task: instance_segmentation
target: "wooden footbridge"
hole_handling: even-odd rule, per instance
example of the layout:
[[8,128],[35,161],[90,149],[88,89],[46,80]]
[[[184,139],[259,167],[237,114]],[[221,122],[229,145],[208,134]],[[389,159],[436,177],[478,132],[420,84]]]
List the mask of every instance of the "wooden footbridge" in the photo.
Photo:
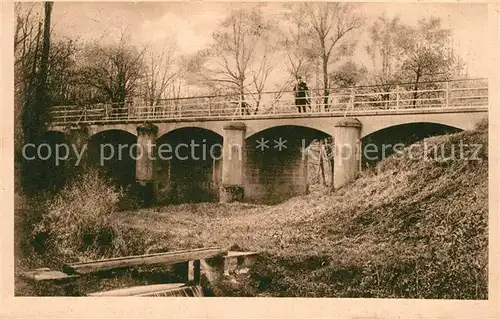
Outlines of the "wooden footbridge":
[[107,272],[137,267],[158,266],[179,265],[183,266],[186,274],[182,283],[166,283],[129,287],[121,289],[89,293],[88,296],[98,297],[115,296],[141,296],[145,297],[160,296],[174,296],[197,297],[203,296],[203,290],[201,286],[201,276],[202,272],[201,265],[201,260],[211,260],[214,265],[213,269],[221,275],[240,266],[250,266],[255,260],[257,254],[252,252],[232,252],[215,247],[141,255],[105,259],[67,264],[63,266],[61,271],[45,268],[37,269],[23,273],[21,278],[32,284],[41,282],[56,285],[71,284],[75,279],[86,276],[101,275]]

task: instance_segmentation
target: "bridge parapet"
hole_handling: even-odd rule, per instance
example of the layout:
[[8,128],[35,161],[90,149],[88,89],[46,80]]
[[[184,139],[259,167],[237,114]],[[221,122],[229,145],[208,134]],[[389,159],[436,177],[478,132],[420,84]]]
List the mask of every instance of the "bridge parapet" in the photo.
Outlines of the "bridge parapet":
[[[140,104],[116,103],[85,105],[53,106],[50,112],[52,126],[62,126],[80,124],[106,124],[136,122],[187,121],[212,119],[216,120],[233,119],[270,118],[284,116],[305,116],[295,105],[294,93],[290,91],[251,93],[241,95],[227,95],[192,97],[162,100],[160,104],[152,106]],[[399,83],[371,86],[361,86],[349,88],[333,88],[327,91],[321,90],[311,90],[308,98],[309,114],[313,113],[317,116],[341,116],[350,113],[361,113],[379,111],[404,112],[410,109],[433,110],[456,108],[467,108],[488,107],[488,79],[465,79],[441,82]]]

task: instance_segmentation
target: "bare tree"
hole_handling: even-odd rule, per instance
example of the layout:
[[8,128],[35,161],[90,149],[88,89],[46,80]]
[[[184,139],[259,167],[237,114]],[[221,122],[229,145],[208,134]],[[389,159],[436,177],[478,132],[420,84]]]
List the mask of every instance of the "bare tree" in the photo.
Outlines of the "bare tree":
[[39,34],[37,31],[36,27],[41,21],[34,11],[34,4],[30,4],[30,6],[26,8],[26,4],[20,3],[15,3],[15,11],[16,19],[15,26],[14,43],[15,65],[23,62],[24,60],[33,49],[33,45]]
[[393,78],[398,69],[398,55],[401,50],[397,43],[397,39],[400,35],[399,33],[403,27],[399,17],[395,17],[389,20],[385,15],[381,15],[374,23],[369,30],[370,37],[369,42],[366,46],[366,51],[370,56],[377,76],[383,82],[384,80],[389,81]]
[[95,88],[100,98],[106,100],[98,102],[111,102],[115,108],[124,108],[126,99],[131,97],[137,91],[144,72],[144,53],[146,48],[140,50],[128,44],[125,35],[123,34],[117,44],[104,45],[97,43],[90,44],[84,50],[84,64],[80,70],[80,79],[81,83],[91,88]]
[[397,39],[401,36],[400,32],[404,26],[399,17],[388,19],[385,15],[381,15],[373,24],[369,29],[370,38],[368,43],[365,48],[367,53],[370,55],[374,69],[369,75],[369,79],[370,83],[376,85],[369,90],[378,93],[375,98],[371,97],[372,100],[378,100],[387,101],[391,98],[389,92],[396,87],[396,83],[401,82],[400,75],[400,60],[398,57],[401,52],[401,48],[397,43]]
[[[31,72],[31,76],[29,80],[26,98],[22,112],[23,131],[25,140],[30,142],[37,141],[40,137],[47,120],[48,95],[46,91],[48,69],[48,65],[50,50],[50,35],[51,15],[53,2],[44,2],[44,9],[43,34],[41,52],[39,48],[40,36],[40,32],[37,33]],[[40,54],[40,59],[38,64],[38,54]]]
[[146,54],[145,63],[146,74],[144,80],[144,97],[148,105],[152,107],[157,105],[161,100],[166,98],[171,88],[172,83],[182,70],[181,71],[182,66],[176,56],[176,45],[173,40],[169,40],[161,51],[159,52],[152,49]]
[[285,52],[285,65],[287,72],[291,75],[293,79],[297,79],[300,76],[306,76],[310,74],[314,64],[310,56],[308,56],[308,49],[312,44],[312,38],[308,34],[308,23],[304,20],[305,10],[304,6],[285,5],[289,9],[282,14],[285,22],[281,30],[282,36],[281,45]]
[[[47,82],[49,65],[51,24],[52,2],[45,2],[43,6],[44,14],[42,32],[42,22],[36,18],[32,20],[33,6],[23,13],[21,5],[16,5],[16,24],[14,38],[16,81],[16,88],[15,92],[18,118],[21,125],[17,125],[18,131],[22,131],[22,138],[16,137],[16,148],[25,143],[37,143],[41,141],[43,133],[48,121],[48,113],[47,109],[50,103],[50,96],[47,91]],[[39,182],[39,170],[36,164],[23,157],[22,166],[22,184],[27,192],[35,190]],[[38,22],[38,30],[35,29],[36,21]]]
[[[265,45],[263,48],[263,54],[260,60],[258,67],[250,72],[251,76],[251,84],[255,93],[250,95],[253,99],[255,103],[253,110],[253,114],[257,114],[259,110],[260,105],[262,98],[262,94],[266,86],[267,81],[274,68],[274,66],[269,56],[270,56],[272,49],[270,45]],[[250,111],[247,108],[247,115]]]
[[[20,143],[22,138],[22,117],[23,111],[34,99],[36,86],[38,85],[41,68],[43,22],[37,12],[38,8],[44,8],[45,4],[22,4],[18,3],[15,8],[16,20],[14,39],[15,50],[14,54],[15,58],[14,62],[15,116],[16,143]],[[75,41],[65,38],[58,38],[50,35],[50,48],[46,65],[45,96],[47,105],[69,104],[74,103],[76,54],[78,47]],[[48,33],[52,33],[52,28]]]
[[[366,46],[367,52],[371,55],[375,70],[371,76],[371,82],[380,86],[374,87],[372,91],[378,91],[382,100],[389,101],[389,93],[384,93],[395,89],[398,83],[413,83],[411,87],[407,84],[406,88],[412,91],[412,105],[416,104],[422,82],[431,80],[447,80],[461,71],[460,59],[450,52],[451,31],[442,27],[441,20],[433,17],[420,20],[416,26],[403,24],[398,16],[390,20],[381,15],[370,29],[370,43]],[[434,84],[427,83],[425,87],[432,89]]]
[[[246,92],[255,89],[258,93],[254,100],[259,101],[269,75],[274,67],[270,57],[273,52],[270,39],[271,23],[264,18],[259,7],[250,10],[240,9],[232,11],[229,17],[221,23],[217,31],[213,33],[214,44],[200,65],[200,73],[206,82],[216,86],[222,86],[238,94],[240,102],[239,104],[241,112],[251,113],[249,106],[244,97]],[[253,114],[258,111],[259,102],[257,102]]]
[[451,30],[443,28],[440,19],[432,17],[428,19],[423,19],[419,21],[417,27],[405,26],[400,30],[397,40],[397,45],[401,48],[399,56],[401,66],[400,68],[401,78],[413,82],[413,105],[415,105],[418,95],[419,83],[426,80],[446,80],[451,78],[457,62],[452,55],[449,55],[448,40],[451,36]]
[[40,51],[40,42],[42,34],[42,20],[36,13],[34,9],[34,4],[30,4],[28,8],[24,3],[16,3],[15,8],[16,21],[14,39],[14,66],[15,72],[14,76],[15,98],[15,116],[16,142],[22,143],[21,139],[23,127],[22,122],[23,113],[28,101],[28,97],[34,94],[36,71],[38,67]]
[[308,30],[306,34],[313,38],[313,45],[310,49],[310,55],[320,59],[322,71],[324,95],[324,105],[328,106],[329,84],[329,77],[330,65],[342,57],[352,53],[355,43],[354,41],[347,39],[347,35],[362,25],[362,18],[355,13],[355,9],[351,4],[339,3],[307,3],[303,5],[305,13],[305,17],[308,24]]

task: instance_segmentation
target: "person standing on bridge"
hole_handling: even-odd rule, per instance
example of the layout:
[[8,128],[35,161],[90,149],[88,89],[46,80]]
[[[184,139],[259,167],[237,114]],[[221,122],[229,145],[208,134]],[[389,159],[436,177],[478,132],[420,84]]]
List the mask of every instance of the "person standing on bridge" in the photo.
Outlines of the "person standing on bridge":
[[306,104],[311,110],[311,107],[309,99],[309,94],[307,85],[303,80],[303,79],[300,75],[297,79],[297,83],[294,87],[295,99],[295,104],[298,109],[298,113],[304,112],[305,114],[306,110]]

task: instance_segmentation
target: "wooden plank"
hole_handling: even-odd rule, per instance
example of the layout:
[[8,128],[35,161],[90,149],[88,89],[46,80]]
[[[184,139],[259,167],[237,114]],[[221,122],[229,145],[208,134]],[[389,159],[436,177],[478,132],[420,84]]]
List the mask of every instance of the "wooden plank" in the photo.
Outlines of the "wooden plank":
[[229,251],[224,258],[238,257],[243,256],[250,256],[254,255],[256,256],[260,254],[257,252],[245,252],[233,251]]
[[194,282],[199,285],[201,281],[201,264],[200,260],[196,260],[193,262],[194,272]]
[[29,280],[40,281],[48,281],[55,280],[53,281],[62,280],[78,277],[79,276],[73,276],[59,271],[51,270],[47,268],[40,268],[42,269],[37,269],[30,271],[24,272],[21,274],[21,278],[22,277]]
[[205,248],[181,251],[142,255],[115,258],[69,264],[63,266],[63,271],[68,274],[85,274],[119,268],[127,268],[136,266],[162,264],[168,265],[203,259],[212,258],[218,255],[224,255],[227,253],[220,248],[213,247],[215,248]]
[[226,274],[230,271],[238,270],[236,269],[240,268],[251,267],[256,261],[260,253],[254,252],[242,252],[230,251],[224,258],[224,271]]

